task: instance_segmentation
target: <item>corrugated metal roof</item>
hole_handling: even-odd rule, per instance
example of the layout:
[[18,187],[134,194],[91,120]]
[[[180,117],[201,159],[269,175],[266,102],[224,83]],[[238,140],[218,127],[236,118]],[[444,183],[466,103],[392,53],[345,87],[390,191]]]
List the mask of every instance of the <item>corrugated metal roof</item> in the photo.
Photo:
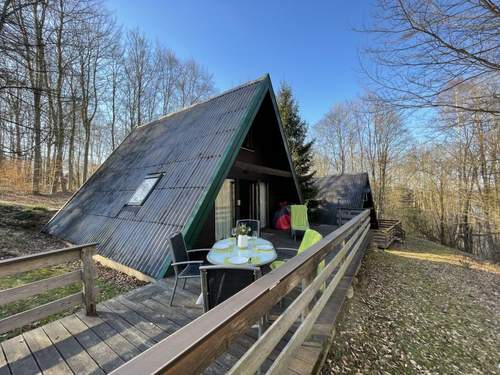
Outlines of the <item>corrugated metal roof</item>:
[[343,207],[356,208],[362,208],[365,196],[365,193],[371,192],[367,173],[362,173],[360,174],[354,174],[332,175],[316,179],[316,183],[318,188],[318,198]]
[[[252,107],[271,89],[269,76],[240,86],[202,103],[166,116],[146,125],[136,128],[109,157],[99,169],[52,219],[45,228],[47,232],[76,244],[88,242],[99,242],[98,250],[101,255],[157,278],[162,277],[170,262],[168,239],[174,232],[181,230],[186,231],[186,225],[199,207],[220,170],[225,156],[243,130],[253,118],[249,113],[258,110]],[[165,173],[142,206],[125,206],[133,193],[149,173]]]

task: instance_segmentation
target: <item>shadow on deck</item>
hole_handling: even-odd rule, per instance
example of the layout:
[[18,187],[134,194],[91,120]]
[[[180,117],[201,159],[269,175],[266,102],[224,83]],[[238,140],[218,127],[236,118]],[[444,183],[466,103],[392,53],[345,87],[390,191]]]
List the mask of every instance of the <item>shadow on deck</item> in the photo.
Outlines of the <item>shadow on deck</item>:
[[[81,311],[3,342],[0,351],[0,375],[57,374],[102,374],[110,372],[197,318],[203,313],[202,306],[194,304],[201,292],[198,280],[191,280],[184,289],[178,287],[173,306],[168,306],[173,284],[173,278],[167,278],[98,304],[98,317],[88,317]],[[252,328],[230,345],[227,351],[206,369],[205,373],[226,373],[257,339],[257,328]],[[302,347],[290,364],[288,373],[310,373],[315,363],[313,359],[320,354],[321,346],[315,338],[329,336],[331,326],[321,328],[321,324],[314,327],[309,345]],[[292,240],[288,233],[267,229],[262,235],[277,247],[298,247],[299,243]],[[296,328],[296,324],[288,332],[264,364],[263,370],[268,369]],[[269,315],[270,322],[283,311],[299,293],[297,289],[285,297],[283,307],[276,306]],[[338,301],[333,301],[325,316],[330,321],[330,316],[338,314]],[[337,227],[323,225],[312,228],[326,235]]]

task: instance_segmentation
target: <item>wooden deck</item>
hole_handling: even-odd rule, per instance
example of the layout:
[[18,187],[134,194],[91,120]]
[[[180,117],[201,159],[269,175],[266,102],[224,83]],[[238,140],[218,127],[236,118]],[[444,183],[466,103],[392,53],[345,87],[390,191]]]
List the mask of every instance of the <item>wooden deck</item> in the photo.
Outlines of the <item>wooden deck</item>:
[[[200,286],[197,280],[190,281],[185,289],[178,288],[176,294],[173,307],[168,304],[173,284],[172,278],[166,278],[97,305],[98,317],[88,317],[81,311],[3,342],[0,351],[0,375],[57,374],[102,374],[110,372],[192,321],[202,314],[202,306],[194,304],[200,294]],[[325,308],[308,341],[302,346],[289,366],[289,374],[306,374],[311,372],[333,329],[333,323],[350,282],[346,279],[344,285]],[[251,328],[232,345],[204,372],[221,374],[230,369],[245,352],[257,340],[257,328]],[[279,247],[297,247],[297,243],[281,232],[269,231],[263,235]],[[264,370],[270,366],[295,330],[295,324],[263,365]],[[283,306],[276,306],[269,316],[270,322],[299,294],[298,289],[285,297]],[[323,226],[316,228],[324,234],[331,232],[335,227]],[[348,272],[348,276],[352,279],[353,272]]]

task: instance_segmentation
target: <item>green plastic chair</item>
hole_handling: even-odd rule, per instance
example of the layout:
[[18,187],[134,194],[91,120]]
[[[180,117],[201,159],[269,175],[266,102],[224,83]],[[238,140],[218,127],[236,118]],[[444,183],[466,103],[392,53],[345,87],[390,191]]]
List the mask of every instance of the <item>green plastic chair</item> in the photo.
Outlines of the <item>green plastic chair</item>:
[[309,225],[307,211],[307,205],[291,205],[291,232],[292,236],[296,241],[296,232],[299,231],[305,232],[310,228]]
[[[284,248],[279,248],[275,250],[283,250],[296,252],[296,254],[299,254],[306,250],[318,242],[323,238],[321,234],[317,231],[310,229],[306,229],[303,238],[300,245],[298,249]],[[282,260],[277,260],[270,264],[271,269],[275,269],[283,265],[286,262]],[[325,268],[325,263],[323,260],[318,266],[318,273]]]

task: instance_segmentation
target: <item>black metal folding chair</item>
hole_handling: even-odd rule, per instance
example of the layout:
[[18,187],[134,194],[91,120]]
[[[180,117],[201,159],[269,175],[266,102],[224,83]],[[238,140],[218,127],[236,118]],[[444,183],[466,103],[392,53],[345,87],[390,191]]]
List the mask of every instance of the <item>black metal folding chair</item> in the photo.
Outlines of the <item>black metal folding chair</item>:
[[[208,311],[240,291],[261,277],[261,271],[259,267],[250,266],[226,265],[215,265],[211,266],[203,266],[199,268],[201,273],[201,283],[204,308],[204,312]],[[263,330],[263,317],[258,322],[258,336],[260,336]]]
[[200,278],[200,268],[204,263],[207,255],[210,249],[199,249],[187,250],[187,248],[182,233],[179,232],[170,238],[171,253],[173,260],[172,266],[174,267],[175,278],[173,290],[170,300],[170,305],[172,305],[176,291],[177,285],[179,279],[184,279],[183,289],[185,288],[187,279],[192,278]]
[[[260,237],[260,222],[259,220],[251,219],[241,219],[236,221],[236,226],[243,224],[251,228],[252,232],[257,232],[257,236]],[[252,233],[249,234],[252,235]]]
[[203,298],[205,312],[213,308],[243,289],[261,277],[261,271],[259,267],[250,266],[226,265],[215,265],[211,266],[203,266],[199,268],[201,273],[201,283]]

